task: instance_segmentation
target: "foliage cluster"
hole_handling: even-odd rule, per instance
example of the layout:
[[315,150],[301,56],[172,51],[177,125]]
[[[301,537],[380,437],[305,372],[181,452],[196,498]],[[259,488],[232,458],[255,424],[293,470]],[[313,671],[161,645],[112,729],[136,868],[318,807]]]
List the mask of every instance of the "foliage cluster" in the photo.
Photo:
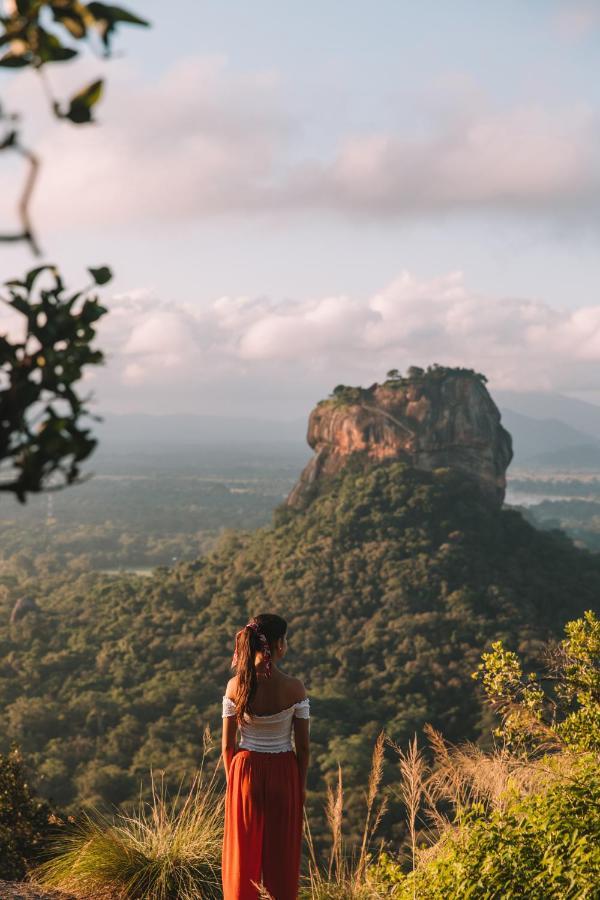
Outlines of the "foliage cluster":
[[[49,485],[70,484],[79,477],[79,463],[90,455],[96,442],[80,421],[86,413],[86,402],[75,390],[85,367],[102,362],[102,353],[89,346],[95,335],[94,323],[106,312],[88,290],[68,294],[55,266],[45,265],[31,271],[23,278],[5,282],[10,296],[0,298],[12,312],[24,316],[22,340],[12,341],[7,334],[0,337],[0,491],[13,491],[22,503],[29,492],[37,492]],[[47,68],[76,58],[79,44],[91,41],[96,34],[108,57],[115,29],[123,24],[148,25],[146,21],[120,7],[97,2],[83,3],[78,0],[12,0],[0,16],[0,67],[8,70],[33,69],[39,76],[53,115],[74,125],[84,125],[92,121],[94,108],[101,96],[104,83],[100,78],[78,91],[65,105],[54,98],[47,74]],[[39,158],[23,141],[20,113],[5,110],[0,102],[0,154],[16,154],[23,162],[23,182],[17,208],[21,228],[0,235],[0,243],[26,242],[36,256],[41,253],[29,212],[40,166]],[[96,286],[110,281],[111,271],[105,266],[88,270]],[[51,273],[54,283],[34,293],[35,285],[42,273]]]
[[[404,377],[398,369],[393,369],[388,372],[383,386],[389,388],[403,388],[416,382],[427,383],[438,383],[450,376],[459,375],[465,375],[475,378],[482,384],[487,384],[487,378],[481,373],[469,368],[443,366],[435,363],[424,369],[417,366],[410,366]],[[329,398],[323,401],[318,405],[331,404],[342,406],[358,404],[369,401],[372,396],[373,388],[378,386],[376,384],[369,388],[339,384],[333,390]]]
[[[423,822],[434,822],[438,830],[433,842],[427,828],[422,833],[428,839],[421,850],[413,850],[412,872],[404,874],[401,863],[384,854],[373,869],[396,897],[416,896],[429,900],[442,896],[461,898],[505,897],[556,900],[597,897],[600,880],[600,747],[598,728],[600,712],[600,620],[589,610],[583,617],[566,625],[564,641],[548,650],[550,682],[523,677],[521,660],[497,641],[478,668],[487,696],[502,716],[496,736],[501,742],[494,752],[486,755],[468,747],[449,749],[439,735],[432,734],[437,765],[427,778],[420,778]],[[453,818],[440,815],[439,799],[449,800],[453,807]],[[553,716],[543,721],[549,709]]]
[[388,387],[404,387],[416,381],[432,382],[443,380],[449,376],[458,375],[465,375],[473,377],[483,384],[487,384],[487,379],[485,375],[473,369],[459,366],[446,366],[434,363],[429,365],[424,369],[418,366],[410,366],[407,371],[404,377],[398,369],[393,369],[387,372],[386,381],[383,383]]
[[16,880],[24,877],[29,862],[35,858],[37,852],[51,832],[54,814],[47,802],[38,798],[31,789],[21,753],[17,746],[13,746],[7,754],[0,754],[0,879]]
[[[471,482],[447,469],[425,474],[395,462],[360,473],[346,472],[304,512],[281,509],[275,525],[250,534],[227,534],[210,557],[156,571],[152,578],[53,571],[28,584],[42,611],[10,624],[11,597],[0,597],[0,742],[19,741],[40,775],[43,794],[73,809],[81,802],[131,802],[148,766],[166,768],[175,780],[198,765],[199,736],[205,724],[220,725],[220,697],[229,673],[229,652],[234,633],[249,616],[267,608],[285,615],[290,625],[290,669],[305,680],[313,702],[314,763],[309,786],[310,810],[320,809],[324,780],[335,774],[339,761],[348,772],[347,793],[351,835],[359,836],[360,790],[370,766],[371,746],[383,726],[399,744],[430,721],[453,741],[487,734],[488,718],[471,677],[482,648],[501,638],[512,643],[529,660],[543,639],[556,632],[568,617],[596,606],[600,587],[600,561],[559,534],[535,531],[516,511],[491,509]],[[384,834],[400,836],[392,805],[383,823]]]
[[[24,339],[11,343],[5,336],[0,339],[0,491],[12,491],[22,503],[28,492],[38,492],[54,477],[56,484],[70,484],[80,476],[80,463],[90,455],[96,443],[80,420],[88,413],[85,402],[76,392],[73,385],[81,379],[84,367],[102,363],[102,353],[90,347],[95,335],[95,324],[106,311],[89,289],[69,294],[54,266],[42,266],[29,272],[25,279],[6,282],[10,299],[1,298],[10,308],[25,317],[26,325]],[[111,279],[111,272],[104,267],[89,270],[94,285],[103,285]],[[39,289],[39,298],[34,295],[39,278],[50,275],[50,283]]]

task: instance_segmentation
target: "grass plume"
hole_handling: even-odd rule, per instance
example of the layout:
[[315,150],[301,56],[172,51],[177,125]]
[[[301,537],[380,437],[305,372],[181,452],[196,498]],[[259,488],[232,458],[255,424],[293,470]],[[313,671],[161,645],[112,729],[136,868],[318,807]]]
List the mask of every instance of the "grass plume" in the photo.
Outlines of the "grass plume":
[[331,838],[331,846],[327,865],[324,871],[317,858],[308,821],[305,815],[306,836],[309,852],[309,876],[299,895],[304,900],[367,900],[381,896],[376,886],[369,878],[370,851],[374,836],[388,804],[384,796],[377,804],[383,773],[385,742],[385,736],[382,731],[375,744],[366,796],[366,811],[361,841],[358,854],[347,847],[343,834],[344,802],[342,769],[339,765],[335,787],[329,785],[325,812]]

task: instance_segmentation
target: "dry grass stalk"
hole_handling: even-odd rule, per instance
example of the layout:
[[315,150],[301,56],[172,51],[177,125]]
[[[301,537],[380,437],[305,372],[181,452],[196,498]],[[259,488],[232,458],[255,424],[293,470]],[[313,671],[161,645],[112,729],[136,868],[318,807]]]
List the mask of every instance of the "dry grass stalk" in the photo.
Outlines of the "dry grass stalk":
[[406,808],[410,839],[413,870],[417,864],[417,820],[419,812],[425,793],[425,788],[428,772],[427,766],[422,753],[418,747],[416,734],[406,752],[396,746],[399,757],[399,764],[401,776],[400,795]]
[[373,753],[367,795],[367,807],[360,853],[356,874],[357,880],[362,880],[366,868],[368,853],[368,848],[373,835],[379,824],[387,806],[387,797],[383,799],[373,819],[373,809],[379,791],[383,773],[385,742],[385,733],[381,732],[376,741]]
[[342,851],[343,837],[342,832],[343,810],[343,786],[341,765],[338,764],[338,777],[335,792],[329,784],[327,790],[326,818],[331,833],[332,841],[328,869],[328,876],[330,880],[334,873],[339,879],[342,868]]
[[[448,802],[458,811],[467,808],[474,803],[482,803],[490,810],[504,809],[511,797],[528,793],[536,789],[551,773],[540,761],[513,754],[505,748],[498,748],[488,754],[472,743],[467,743],[457,747],[445,744],[438,733],[428,728],[427,733],[435,758],[435,767],[428,782],[428,794],[434,804],[442,800]],[[553,758],[558,762],[565,754],[559,754]]]
[[375,887],[366,878],[370,844],[386,809],[387,801],[385,796],[377,806],[383,772],[386,737],[382,731],[375,743],[366,797],[366,810],[360,849],[358,856],[352,854],[345,845],[343,834],[343,785],[342,768],[338,765],[338,775],[336,787],[328,786],[326,816],[332,841],[327,868],[324,872],[318,862],[308,822],[305,814],[305,831],[309,853],[309,883],[299,896],[313,900],[367,900],[381,896]]

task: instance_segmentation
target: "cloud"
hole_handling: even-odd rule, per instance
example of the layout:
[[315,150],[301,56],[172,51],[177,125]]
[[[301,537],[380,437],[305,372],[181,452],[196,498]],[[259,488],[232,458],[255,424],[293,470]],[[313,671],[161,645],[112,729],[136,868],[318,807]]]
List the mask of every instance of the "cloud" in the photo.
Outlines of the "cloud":
[[[481,96],[477,102],[455,100],[452,110],[430,111],[430,121],[415,130],[408,121],[397,129],[357,133],[337,133],[337,149],[309,157],[298,140],[304,126],[286,106],[282,85],[273,72],[236,74],[222,57],[196,57],[181,61],[153,82],[119,63],[110,71],[108,94],[100,112],[101,125],[75,131],[67,126],[50,124],[38,142],[45,169],[35,201],[36,219],[45,233],[57,228],[153,223],[160,226],[226,215],[292,215],[323,211],[353,219],[405,220],[452,213],[501,213],[547,217],[574,216],[596,217],[600,211],[600,120],[596,111],[582,103],[555,109],[533,104],[497,110]],[[12,97],[28,103],[33,83],[17,75]],[[335,133],[335,110],[327,111]],[[5,175],[0,191],[7,192],[10,186]],[[326,110],[327,95],[320,100]]]
[[[222,57],[196,57],[178,62],[153,83],[124,63],[111,64],[106,95],[98,114],[99,124],[76,129],[49,120],[38,87],[28,73],[16,77],[8,96],[12,107],[28,109],[33,120],[48,121],[34,145],[44,163],[42,176],[33,207],[41,228],[46,230],[62,226],[97,225],[144,221],[150,217],[157,223],[177,221],[255,205],[262,181],[272,177],[277,164],[276,154],[290,125],[279,107],[276,77],[270,72],[235,75]],[[68,78],[57,74],[53,87],[58,97],[66,96],[98,74],[88,61],[71,71]]]
[[100,341],[109,354],[109,366],[93,378],[104,407],[154,410],[189,409],[265,415],[265,404],[275,415],[308,407],[339,382],[369,384],[390,369],[434,363],[472,367],[487,374],[492,389],[580,391],[596,388],[600,374],[600,305],[560,311],[536,299],[485,296],[469,288],[461,271],[423,280],[405,271],[379,292],[359,300],[342,295],[282,302],[266,298],[222,297],[205,307],[167,303],[143,291],[113,298],[109,314],[100,325]]
[[568,0],[568,2],[558,9],[553,18],[554,29],[563,37],[571,41],[577,41],[590,35],[600,27],[600,12],[597,3],[585,2],[575,2]]
[[525,107],[497,113],[479,113],[444,122],[444,127],[423,137],[402,136],[383,134],[352,138],[346,142],[332,163],[313,165],[291,178],[292,194],[298,204],[317,205],[356,214],[402,217],[453,211],[502,211],[544,214],[572,208],[597,207],[600,196],[600,161],[595,144],[599,124],[596,114],[583,105],[567,111],[549,112],[540,107]]

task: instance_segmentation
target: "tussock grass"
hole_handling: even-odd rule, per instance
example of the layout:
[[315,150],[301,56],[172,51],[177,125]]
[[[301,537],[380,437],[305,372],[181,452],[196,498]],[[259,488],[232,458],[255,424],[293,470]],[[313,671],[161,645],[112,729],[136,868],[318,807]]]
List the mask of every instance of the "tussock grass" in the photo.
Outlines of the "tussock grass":
[[220,897],[220,864],[222,844],[223,798],[218,790],[215,778],[206,779],[203,766],[194,776],[186,795],[182,797],[183,781],[179,785],[174,798],[168,795],[163,772],[157,780],[151,772],[151,801],[140,801],[133,814],[117,813],[110,817],[96,810],[84,813],[82,820],[52,844],[50,858],[38,866],[32,874],[35,881],[45,886],[59,888],[87,898],[114,900],[197,900]]

